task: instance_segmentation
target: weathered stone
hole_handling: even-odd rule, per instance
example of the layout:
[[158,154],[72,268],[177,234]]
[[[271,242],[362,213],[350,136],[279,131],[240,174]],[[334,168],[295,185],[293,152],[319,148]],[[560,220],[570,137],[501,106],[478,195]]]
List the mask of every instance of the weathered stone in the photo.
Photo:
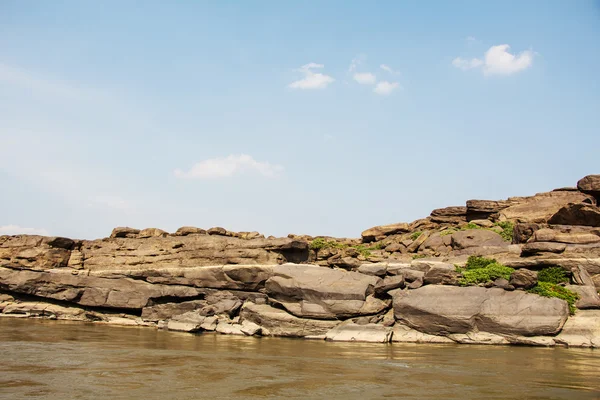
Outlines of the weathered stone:
[[581,203],[577,204],[570,204],[563,207],[556,212],[548,221],[550,224],[569,225],[579,225],[596,227],[600,227],[600,207],[593,205]]
[[525,223],[519,223],[514,225],[513,234],[513,243],[525,243],[533,236],[534,232],[546,226],[541,224]]
[[244,304],[240,313],[242,323],[246,320],[261,326],[263,335],[270,336],[276,336],[299,337],[324,335],[331,329],[339,323],[339,321],[315,320],[295,317],[283,310],[266,305],[257,305],[249,302]]
[[497,278],[493,283],[493,287],[502,288],[500,289],[509,290],[514,290],[515,288],[514,286],[510,285],[509,281],[503,278]]
[[241,324],[241,329],[240,327],[241,332],[248,336],[256,336],[261,334],[262,330],[262,328],[258,325],[248,320],[244,320]]
[[200,316],[223,315],[234,316],[243,303],[238,298],[229,292],[225,291],[223,292],[217,292],[208,294],[205,299],[183,302],[158,304],[150,306],[144,307],[142,311],[142,319],[150,321],[155,321],[168,319],[173,317],[190,311],[194,311]]
[[414,290],[412,289],[417,289],[423,286],[424,282],[423,278],[417,278],[405,286],[409,289]]
[[141,232],[139,231],[141,230],[128,227],[116,227],[118,228],[114,228],[110,236],[110,238],[137,238],[137,235]]
[[173,234],[176,236],[201,235],[207,234],[206,230],[200,228],[188,226],[184,226],[177,229],[177,231]]
[[579,298],[574,305],[579,309],[600,309],[600,298],[597,289],[593,286],[567,285],[565,287],[570,290],[578,294]]
[[506,200],[512,204],[508,207],[503,209],[499,212],[499,220],[508,220],[527,223],[545,223],[561,208],[571,203],[579,203],[590,199],[590,196],[578,192],[566,191],[553,191],[551,192],[539,193],[533,196],[521,197],[513,197]]
[[364,274],[368,275],[379,276],[385,276],[386,274],[387,268],[387,264],[383,263],[376,263],[372,264],[361,264],[357,271]]
[[583,310],[579,311],[568,319],[559,335],[555,339],[556,342],[565,345],[575,347],[585,347],[600,348],[600,310]]
[[562,232],[554,229],[543,228],[535,231],[533,235],[529,240],[529,242],[554,242],[572,244],[579,244],[600,243],[600,231],[597,233],[594,231],[585,232],[579,231]]
[[137,237],[141,239],[143,238],[158,237],[165,237],[169,234],[165,231],[157,228],[147,228],[142,230],[138,233]]
[[600,175],[588,175],[577,182],[577,188],[582,192],[590,194],[598,198],[600,197]]
[[216,332],[223,334],[236,335],[247,335],[243,332],[241,324],[228,322],[219,321],[216,328]]
[[386,343],[390,342],[392,335],[392,328],[370,323],[365,325],[359,325],[349,320],[338,325],[326,333],[326,340],[330,341],[361,342],[382,343]]
[[452,240],[451,244],[454,249],[465,249],[473,247],[494,246],[508,246],[507,242],[503,240],[499,234],[489,230],[477,229],[471,229],[467,230],[461,231],[452,234],[451,239]]
[[470,223],[483,227],[488,228],[490,228],[494,226],[494,223],[491,221],[487,219],[478,219],[474,220],[471,220]]
[[425,274],[425,272],[417,270],[414,270],[411,268],[407,269],[402,270],[402,275],[407,282],[413,282],[417,280],[419,280],[423,281]]
[[433,335],[421,332],[414,329],[410,327],[400,323],[396,323],[393,328],[392,342],[399,343],[454,343],[454,341],[444,336]]
[[524,244],[521,248],[521,256],[525,257],[535,255],[541,253],[560,253],[564,252],[567,246],[563,243],[547,242],[532,242]]
[[511,274],[509,284],[516,288],[529,289],[535,286],[537,282],[537,272],[533,271],[523,268],[516,270]]
[[447,337],[457,343],[464,344],[494,345],[506,345],[510,343],[506,338],[500,335],[495,334],[487,332],[469,332],[462,334],[451,334]]
[[398,252],[406,249],[405,246],[399,243],[391,243],[385,247],[385,251],[393,253],[394,252]]
[[488,289],[480,287],[459,287],[435,285],[428,285],[416,290],[398,293],[394,298],[394,312],[397,320],[422,332],[433,334],[467,333],[475,330],[498,334],[504,333],[527,336],[542,335],[552,335],[558,333],[567,319],[569,313],[566,301],[553,298],[547,298],[520,291],[507,291],[500,289]]
[[593,281],[587,270],[580,265],[571,268],[572,276],[574,281],[577,285],[588,286],[594,287],[595,286]]
[[71,239],[63,237],[53,237],[49,239],[47,243],[50,247],[66,249],[67,250],[72,250],[75,244],[75,241]]
[[408,247],[407,245],[407,252],[412,253],[417,251],[422,244],[426,241],[429,236],[429,232],[425,231],[420,234]]
[[216,235],[223,236],[227,236],[227,232],[228,233],[226,229],[221,227],[213,227],[209,229],[208,229],[207,233],[210,235]]
[[379,278],[362,274],[357,272],[349,272],[338,270],[325,269],[317,266],[285,264],[273,267],[273,276],[266,283],[266,291],[270,298],[280,304],[291,313],[300,317],[327,319],[343,318],[377,312],[387,307],[384,303],[376,299],[368,299],[368,295],[373,293],[375,285],[379,282]]
[[141,309],[146,306],[151,299],[174,297],[188,298],[198,296],[198,290],[190,287],[167,285],[154,285],[144,282],[127,278],[119,279],[108,279],[96,277],[63,273],[31,271],[27,270],[14,270],[0,267],[0,289],[18,293],[29,294],[56,300],[69,301],[85,306],[104,307],[128,309]]
[[342,268],[349,270],[358,269],[362,264],[362,262],[356,258],[348,256],[346,257],[333,257],[328,259],[327,263],[331,266]]
[[385,277],[375,285],[375,295],[380,296],[388,292],[388,291],[400,288],[403,288],[405,284],[403,275],[396,275],[392,276],[387,276]]
[[439,265],[432,268],[425,273],[423,280],[425,285],[426,284],[457,285],[459,284],[460,277],[460,273],[458,273],[453,265],[450,264],[446,265]]
[[363,243],[367,243],[383,239],[387,236],[394,234],[401,233],[405,233],[410,231],[409,225],[406,223],[398,223],[396,224],[386,225],[373,227],[362,232],[361,236]]

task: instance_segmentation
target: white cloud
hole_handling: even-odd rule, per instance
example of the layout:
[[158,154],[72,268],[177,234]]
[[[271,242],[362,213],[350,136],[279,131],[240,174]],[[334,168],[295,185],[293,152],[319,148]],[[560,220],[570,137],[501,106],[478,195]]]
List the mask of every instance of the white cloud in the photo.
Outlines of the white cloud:
[[380,81],[382,82],[377,83],[376,87],[374,88],[374,92],[381,95],[388,95],[400,87],[398,83],[396,82]]
[[380,67],[381,69],[394,75],[399,74],[399,72],[394,70],[394,69],[389,66],[385,64],[381,64]]
[[522,52],[515,56],[515,55],[508,52],[510,46],[504,43],[503,45],[493,46],[485,53],[485,60],[484,73],[487,75],[499,74],[500,75],[507,75],[521,71],[530,67],[533,62],[533,52],[529,50]]
[[362,54],[356,57],[352,60],[348,70],[348,73],[353,73],[355,70],[356,72],[357,67],[365,61],[366,57],[366,55]]
[[313,72],[313,69],[320,69],[324,68],[324,64],[310,63],[299,68],[297,72],[304,74],[304,78],[293,82],[287,86],[293,89],[323,89],[336,80],[330,76],[320,73]]
[[460,57],[456,57],[452,62],[453,65],[457,68],[464,70],[466,70],[479,67],[483,65],[483,61],[479,59],[475,58],[473,58],[470,60],[463,59]]
[[179,178],[200,179],[209,179],[228,178],[238,174],[247,172],[256,173],[265,177],[272,178],[280,176],[284,170],[283,166],[278,165],[274,165],[268,162],[260,162],[248,155],[243,154],[239,155],[231,155],[224,157],[209,159],[201,161],[193,165],[189,171],[183,171],[177,168],[174,172],[175,176]]
[[509,75],[526,69],[532,66],[534,53],[530,50],[524,51],[516,55],[509,53],[510,46],[505,44],[490,47],[486,52],[483,60],[475,58],[468,60],[457,57],[452,62],[453,66],[463,70],[467,70],[482,67],[484,75]]
[[16,225],[6,225],[4,226],[0,226],[0,235],[16,235],[21,234],[38,235],[49,236],[48,232],[44,229],[36,228],[31,228],[23,227]]
[[376,76],[374,74],[366,72],[367,73],[354,73],[353,78],[354,80],[360,84],[375,84],[376,80]]
[[468,43],[472,43],[477,42],[477,39],[476,38],[472,36],[468,36],[466,39],[466,40]]

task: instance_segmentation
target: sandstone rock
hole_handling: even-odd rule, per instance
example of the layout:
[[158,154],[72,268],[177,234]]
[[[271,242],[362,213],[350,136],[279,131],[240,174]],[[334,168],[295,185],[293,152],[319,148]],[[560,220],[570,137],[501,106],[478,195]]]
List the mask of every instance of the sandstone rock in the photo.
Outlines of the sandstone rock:
[[177,303],[167,303],[148,306],[143,308],[142,313],[142,319],[150,321],[154,321],[165,320],[173,317],[182,314],[192,311],[201,316],[224,315],[233,317],[240,308],[242,304],[241,300],[229,292],[225,291],[223,292],[216,292],[208,294],[205,299],[199,300],[186,301]]
[[493,283],[493,287],[502,288],[500,289],[509,290],[513,290],[516,288],[512,285],[510,285],[509,281],[503,278],[497,278]]
[[63,237],[51,237],[47,242],[48,246],[56,248],[61,248],[67,250],[72,250],[75,245],[75,241],[71,239]]
[[391,243],[385,247],[385,251],[393,253],[394,252],[401,252],[402,250],[406,250],[406,247],[403,245],[399,243]]
[[600,348],[600,310],[582,310],[579,311],[568,319],[559,335],[554,339],[557,343],[575,347],[585,347]]
[[516,288],[529,289],[535,286],[537,282],[537,272],[533,271],[523,268],[516,270],[511,274],[509,284]]
[[591,277],[585,268],[580,265],[571,268],[572,275],[574,282],[578,285],[595,287],[594,283]]
[[263,335],[272,336],[302,337],[323,335],[339,323],[339,321],[316,320],[300,318],[294,316],[282,310],[266,305],[257,305],[249,302],[244,304],[240,313],[241,321],[249,321],[261,326]]
[[413,289],[417,289],[423,286],[424,282],[424,279],[422,278],[418,278],[414,280],[406,285],[407,288],[413,290]]
[[473,247],[494,246],[504,247],[508,246],[508,243],[502,239],[500,235],[492,231],[479,229],[468,230],[460,231],[452,234],[451,239],[452,240],[451,244],[453,249],[465,249]]
[[393,328],[392,342],[399,343],[454,343],[454,341],[444,336],[433,335],[421,332],[400,323],[396,323]]
[[20,315],[65,320],[73,320],[86,321],[87,319],[85,310],[79,307],[71,306],[64,306],[42,302],[32,301],[22,301],[24,302],[13,303],[6,305],[1,312],[5,315]]
[[522,246],[521,251],[521,256],[524,257],[535,255],[541,253],[560,253],[564,252],[566,248],[566,244],[561,243],[549,242],[531,242],[526,244]]
[[241,324],[241,328],[240,329],[245,335],[250,336],[254,336],[261,335],[262,329],[260,326],[248,320],[244,320]]
[[533,196],[523,197],[514,197],[507,200],[512,204],[508,207],[503,209],[499,212],[499,220],[508,220],[527,223],[545,223],[561,208],[571,203],[578,203],[586,201],[590,201],[590,196],[578,192],[566,191],[555,191],[551,192],[539,193]]
[[514,225],[513,234],[513,239],[514,243],[525,243],[533,236],[534,232],[546,226],[541,224],[525,223],[519,223]]
[[547,298],[520,291],[507,291],[500,289],[488,289],[480,287],[461,287],[429,285],[418,289],[397,294],[394,298],[394,312],[397,320],[422,332],[436,334],[466,333],[472,331],[482,331],[497,334],[513,334],[526,336],[543,335],[552,335],[558,333],[567,319],[569,313],[566,301],[553,298]]
[[407,252],[412,253],[417,251],[422,244],[426,241],[429,236],[429,232],[425,231],[420,234],[408,247],[407,245]]
[[579,309],[600,309],[600,298],[597,289],[593,286],[567,285],[565,287],[570,290],[578,294],[580,298],[576,301],[575,306]]
[[383,263],[377,263],[373,264],[361,264],[357,271],[364,274],[368,275],[379,276],[385,276],[387,271],[387,264]]
[[359,325],[349,320],[338,325],[326,333],[326,340],[331,341],[343,341],[347,342],[354,341],[359,342],[382,343],[386,343],[390,342],[392,335],[392,328],[382,326],[382,325],[373,324]]
[[165,231],[157,228],[147,228],[142,230],[138,233],[137,237],[141,239],[143,238],[158,237],[165,237],[169,234]]
[[227,230],[221,227],[213,227],[209,229],[208,229],[207,233],[210,235],[215,235],[226,236],[228,232],[227,231]]
[[243,328],[241,324],[227,322],[219,321],[216,328],[216,332],[223,334],[236,335],[247,335],[243,332]]
[[500,210],[504,209],[510,205],[508,202],[504,201],[478,200],[468,200],[466,203],[467,212],[466,214],[466,218],[468,221],[480,219],[489,219],[490,217],[495,218]]
[[466,221],[467,207],[461,206],[453,206],[444,208],[436,209],[431,212],[430,217],[431,221],[439,223],[458,223]]
[[470,223],[483,227],[488,228],[490,228],[494,226],[494,223],[491,221],[487,219],[478,219],[474,220],[471,220]]
[[577,204],[570,204],[563,207],[556,212],[548,221],[550,224],[569,225],[579,225],[596,227],[600,227],[600,207],[582,203]]
[[56,300],[69,301],[86,306],[128,309],[141,309],[146,306],[151,299],[174,297],[188,298],[198,296],[198,290],[190,287],[163,285],[154,285],[144,282],[127,278],[121,279],[111,279],[63,273],[43,272],[24,270],[14,270],[6,268],[0,268],[0,289],[18,293],[29,294]]
[[577,182],[577,188],[582,192],[590,194],[598,198],[600,197],[600,175],[588,175]]
[[373,227],[362,232],[361,236],[363,243],[367,243],[383,239],[387,236],[394,234],[401,233],[405,233],[410,231],[409,225],[406,223],[398,223],[396,224],[386,225]]
[[543,228],[535,231],[533,235],[529,240],[531,242],[554,242],[572,244],[577,244],[600,243],[600,235],[594,231],[584,232],[580,231],[562,232],[558,230]]
[[266,291],[270,298],[280,304],[295,316],[323,319],[343,318],[377,312],[385,308],[385,303],[375,299],[368,299],[368,295],[373,293],[375,285],[379,282],[379,278],[362,274],[357,272],[349,272],[338,270],[325,269],[317,266],[284,264],[273,268],[273,276],[266,283]]
[[206,230],[200,228],[187,226],[185,226],[177,229],[177,231],[173,234],[176,236],[201,235],[207,234]]
[[348,256],[346,257],[333,257],[328,259],[327,264],[334,267],[345,268],[343,269],[351,270],[358,269],[362,264],[361,260]]
[[376,284],[374,289],[377,296],[381,296],[389,291],[394,289],[403,288],[405,284],[403,275],[397,275],[393,276],[386,276],[380,281]]
[[510,343],[505,337],[499,335],[486,332],[470,332],[462,334],[451,334],[447,337],[457,343],[464,344],[496,345],[506,345]]
[[417,280],[423,281],[425,274],[425,272],[417,270],[411,268],[409,269],[405,269],[402,271],[402,275],[407,282],[413,282]]
[[139,231],[141,230],[128,227],[116,227],[118,228],[114,228],[110,236],[110,238],[137,238],[137,235],[141,232]]
[[451,263],[446,265],[435,266],[425,273],[423,280],[424,284],[430,284],[453,285],[458,285],[461,275],[457,272],[455,267]]

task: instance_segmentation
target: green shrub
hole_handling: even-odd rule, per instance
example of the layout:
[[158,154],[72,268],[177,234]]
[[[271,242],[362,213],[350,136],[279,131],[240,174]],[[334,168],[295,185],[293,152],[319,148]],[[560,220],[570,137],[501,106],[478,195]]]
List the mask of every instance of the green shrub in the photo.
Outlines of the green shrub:
[[457,271],[462,274],[462,278],[458,281],[461,286],[478,285],[476,284],[491,282],[499,278],[503,278],[509,280],[514,269],[501,264],[494,259],[492,259],[476,256],[470,256],[464,268],[457,267]]
[[415,231],[417,232],[412,233],[410,237],[413,241],[417,239],[421,236],[423,232],[419,231]]
[[559,267],[550,267],[542,269],[538,273],[538,282],[545,282],[555,284],[564,283],[568,283],[569,279],[567,276],[566,272],[563,268]]
[[546,297],[555,297],[567,301],[569,308],[570,314],[572,315],[576,312],[575,303],[579,297],[578,294],[566,288],[550,282],[538,281],[535,287],[529,290],[530,293],[538,294],[538,295]]
[[507,221],[496,222],[495,226],[502,228],[502,232],[500,234],[505,241],[507,241],[512,242],[513,236],[514,225],[511,221]]
[[327,240],[324,238],[320,237],[313,240],[312,240],[309,246],[309,248],[313,250],[318,251],[325,248],[332,248],[341,249],[346,248],[349,246],[347,244],[341,243],[336,242],[332,240]]
[[412,259],[419,259],[424,258],[427,256],[424,254],[414,254],[412,257]]
[[483,229],[482,227],[478,225],[471,222],[470,222],[460,227],[460,230],[464,230],[479,229]]

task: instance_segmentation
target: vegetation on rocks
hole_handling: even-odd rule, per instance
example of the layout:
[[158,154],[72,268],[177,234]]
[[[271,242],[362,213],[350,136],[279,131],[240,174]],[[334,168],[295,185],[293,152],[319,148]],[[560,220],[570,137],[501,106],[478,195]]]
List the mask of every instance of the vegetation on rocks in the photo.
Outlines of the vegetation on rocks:
[[[492,228],[483,227],[471,222],[468,223],[459,228],[461,230],[482,229],[489,230],[493,231],[497,233],[506,241],[512,241],[513,237],[513,233],[514,225],[512,222],[508,221],[495,222]],[[441,234],[450,234],[455,232],[444,233],[448,231],[445,231]],[[501,232],[496,229],[493,228],[501,228]]]
[[539,271],[538,276],[538,282],[544,282],[553,284],[568,283],[569,279],[567,275],[565,270],[561,267],[549,267],[543,269]]
[[382,243],[376,243],[369,246],[364,244],[350,245],[346,243],[341,243],[334,240],[328,240],[322,237],[316,238],[310,243],[309,248],[318,252],[319,250],[328,248],[337,249],[342,249],[353,248],[357,250],[359,254],[366,258],[371,256],[371,250],[378,250],[384,247]]
[[419,238],[422,234],[424,232],[418,231],[411,233],[410,239],[414,241],[415,240]]
[[510,276],[514,269],[506,266],[498,262],[494,259],[477,256],[470,256],[464,268],[457,267],[457,272],[461,273],[462,277],[459,281],[460,286],[468,286],[491,282],[499,278],[503,278],[509,280]]
[[564,287],[554,283],[541,281],[538,281],[535,287],[529,290],[530,293],[538,294],[538,295],[546,297],[555,297],[567,301],[569,306],[569,310],[571,315],[575,314],[576,309],[575,306],[575,302],[578,300],[579,296],[578,294]]
[[450,228],[443,230],[440,234],[440,236],[445,236],[450,235],[457,232],[457,230],[452,228]]

